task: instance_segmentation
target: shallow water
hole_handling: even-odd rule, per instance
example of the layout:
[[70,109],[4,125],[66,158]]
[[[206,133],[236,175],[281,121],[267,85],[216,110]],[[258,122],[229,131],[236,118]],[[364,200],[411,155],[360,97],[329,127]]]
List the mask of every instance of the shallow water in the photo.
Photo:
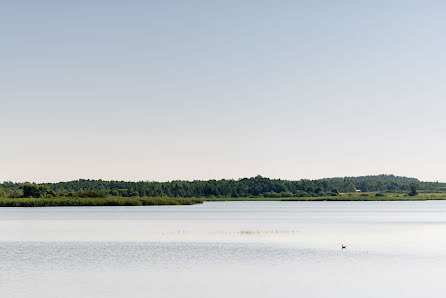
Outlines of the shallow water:
[[[443,281],[446,262],[446,201],[421,201],[417,202],[212,202],[191,206],[12,208],[0,208],[0,297],[300,297],[445,297],[446,287]],[[341,250],[341,244],[347,245],[347,249]]]

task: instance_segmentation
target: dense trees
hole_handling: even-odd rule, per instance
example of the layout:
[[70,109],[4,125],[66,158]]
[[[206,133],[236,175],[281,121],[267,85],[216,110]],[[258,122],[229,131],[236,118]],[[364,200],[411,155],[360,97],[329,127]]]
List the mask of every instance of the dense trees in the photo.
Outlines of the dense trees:
[[412,183],[410,186],[410,192],[407,194],[410,196],[417,196],[418,194],[417,188],[416,184]]
[[314,180],[301,180],[295,181],[276,179],[271,179],[260,176],[235,180],[182,181],[160,182],[128,182],[122,181],[82,180],[47,184],[23,184],[7,182],[0,185],[10,197],[39,197],[59,194],[84,197],[102,197],[107,195],[129,197],[138,196],[163,197],[298,197],[335,195],[340,192],[351,192],[357,189],[363,192],[410,192],[414,186],[418,191],[446,191],[446,184],[435,182],[421,182],[415,178],[398,177],[391,175],[333,178]]
[[6,192],[3,190],[4,189],[0,187],[0,198],[3,198],[7,196]]
[[48,196],[52,196],[56,195],[54,191],[50,189],[47,185],[40,185],[28,183],[21,185],[21,189],[23,189],[23,197],[27,198],[31,198],[31,197],[35,198],[39,198]]
[[350,183],[347,187],[346,192],[353,193],[357,191],[356,186],[352,183]]

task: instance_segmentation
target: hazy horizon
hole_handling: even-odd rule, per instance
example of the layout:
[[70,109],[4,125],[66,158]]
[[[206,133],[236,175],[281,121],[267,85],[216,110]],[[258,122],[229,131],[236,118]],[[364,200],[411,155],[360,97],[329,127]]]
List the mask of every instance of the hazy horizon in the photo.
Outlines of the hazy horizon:
[[44,0],[0,3],[0,30],[2,38],[0,105],[0,181],[54,182],[87,179],[138,181],[201,180],[261,176],[291,180],[370,175],[385,173],[416,178],[425,181],[446,181],[446,121],[444,115],[446,108],[446,20],[444,16],[446,2],[436,1],[314,1],[102,1],[53,2]]

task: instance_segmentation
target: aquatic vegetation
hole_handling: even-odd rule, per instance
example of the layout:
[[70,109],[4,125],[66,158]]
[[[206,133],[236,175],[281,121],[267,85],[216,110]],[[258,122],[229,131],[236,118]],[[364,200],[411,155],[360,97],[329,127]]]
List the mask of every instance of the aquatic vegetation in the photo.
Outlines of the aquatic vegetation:
[[183,198],[148,197],[107,197],[93,198],[87,197],[83,198],[79,197],[67,197],[62,197],[31,198],[0,198],[0,207],[42,207],[65,206],[143,206],[166,205],[189,205],[202,203],[202,200],[197,199]]

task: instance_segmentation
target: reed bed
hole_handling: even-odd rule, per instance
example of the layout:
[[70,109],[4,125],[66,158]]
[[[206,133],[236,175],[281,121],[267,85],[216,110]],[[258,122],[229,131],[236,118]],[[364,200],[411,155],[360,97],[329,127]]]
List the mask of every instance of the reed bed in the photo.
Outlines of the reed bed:
[[94,198],[66,197],[53,197],[49,198],[0,198],[0,207],[45,207],[68,206],[145,206],[168,205],[190,205],[203,203],[203,201],[198,199],[182,198],[149,197],[116,197]]

